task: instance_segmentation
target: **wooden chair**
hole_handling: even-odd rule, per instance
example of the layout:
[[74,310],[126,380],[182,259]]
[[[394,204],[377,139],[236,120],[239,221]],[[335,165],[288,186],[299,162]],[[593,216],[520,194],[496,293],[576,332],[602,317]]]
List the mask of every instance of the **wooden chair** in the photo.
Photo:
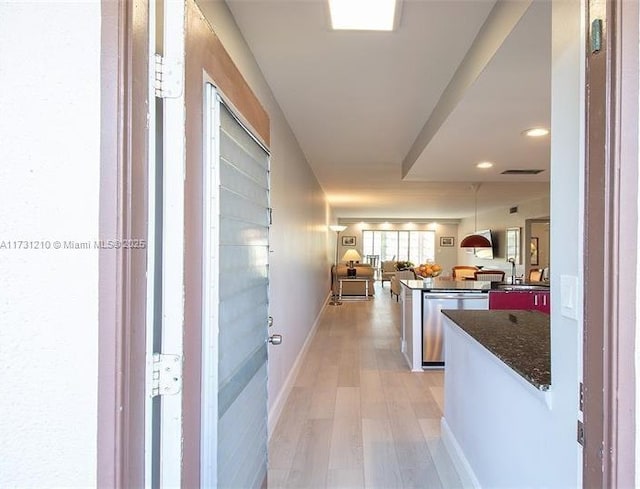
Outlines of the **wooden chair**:
[[543,271],[540,269],[531,269],[529,272],[528,281],[533,282],[538,282],[542,281],[542,275]]
[[468,278],[474,278],[474,272],[480,270],[475,266],[453,266],[452,269],[452,278],[455,280],[464,280]]
[[487,281],[496,282],[500,282],[504,281],[505,272],[500,270],[479,270],[474,272],[474,276],[475,280]]

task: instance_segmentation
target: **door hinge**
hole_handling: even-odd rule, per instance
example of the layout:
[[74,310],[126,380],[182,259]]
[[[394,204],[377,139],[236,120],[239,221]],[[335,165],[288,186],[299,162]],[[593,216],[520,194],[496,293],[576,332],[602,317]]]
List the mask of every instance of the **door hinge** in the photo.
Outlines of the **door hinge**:
[[152,396],[153,397],[160,395],[174,395],[180,392],[182,384],[182,360],[180,355],[174,355],[154,353],[153,358]]
[[579,384],[579,409],[580,411],[584,411],[584,385],[581,381]]
[[155,70],[155,76],[154,85],[156,98],[177,98],[182,95],[183,87],[183,64],[179,60],[164,57],[158,54],[154,54]]
[[585,441],[585,439],[584,426],[582,421],[578,420],[577,423],[577,440],[580,445],[584,447]]

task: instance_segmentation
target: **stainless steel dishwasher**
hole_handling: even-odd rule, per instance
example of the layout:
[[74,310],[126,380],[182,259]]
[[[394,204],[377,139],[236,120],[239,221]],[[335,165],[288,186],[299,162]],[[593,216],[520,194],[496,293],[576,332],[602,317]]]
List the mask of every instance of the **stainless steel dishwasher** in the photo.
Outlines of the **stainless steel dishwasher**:
[[440,310],[488,310],[488,291],[453,291],[440,290],[423,293],[422,326],[422,368],[432,368],[443,367],[445,363],[443,346],[444,336],[443,315]]

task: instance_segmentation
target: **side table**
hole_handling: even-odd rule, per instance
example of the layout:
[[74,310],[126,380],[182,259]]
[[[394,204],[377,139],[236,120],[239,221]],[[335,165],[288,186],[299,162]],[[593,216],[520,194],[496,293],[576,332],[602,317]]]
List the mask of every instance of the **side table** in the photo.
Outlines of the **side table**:
[[365,293],[364,297],[358,296],[354,296],[357,298],[350,298],[350,300],[369,300],[369,278],[349,277],[343,277],[338,279],[339,281],[339,289],[338,300],[341,301],[343,300],[343,281],[361,282],[365,282]]

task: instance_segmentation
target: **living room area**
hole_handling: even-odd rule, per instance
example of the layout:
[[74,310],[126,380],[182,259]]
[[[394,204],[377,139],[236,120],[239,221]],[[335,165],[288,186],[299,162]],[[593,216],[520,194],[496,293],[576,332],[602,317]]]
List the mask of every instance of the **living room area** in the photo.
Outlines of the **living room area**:
[[[550,202],[547,196],[520,203],[516,208],[500,206],[493,208],[483,207],[477,210],[477,215],[459,219],[413,218],[339,218],[337,224],[330,225],[331,247],[334,251],[331,269],[331,297],[340,296],[350,298],[374,298],[378,283],[384,290],[386,281],[388,290],[393,276],[403,269],[410,269],[416,273],[416,277],[438,276],[444,279],[452,277],[453,267],[466,266],[481,270],[504,272],[505,279],[529,277],[530,271],[547,269],[547,274],[550,266],[549,213]],[[474,248],[460,248],[460,242],[465,236],[479,230],[485,230],[493,243],[489,253],[474,253]],[[511,263],[509,259],[514,253],[517,258]],[[516,243],[510,241],[515,231]],[[477,193],[483,197],[482,186]],[[434,266],[438,270],[434,273],[430,270]]]

